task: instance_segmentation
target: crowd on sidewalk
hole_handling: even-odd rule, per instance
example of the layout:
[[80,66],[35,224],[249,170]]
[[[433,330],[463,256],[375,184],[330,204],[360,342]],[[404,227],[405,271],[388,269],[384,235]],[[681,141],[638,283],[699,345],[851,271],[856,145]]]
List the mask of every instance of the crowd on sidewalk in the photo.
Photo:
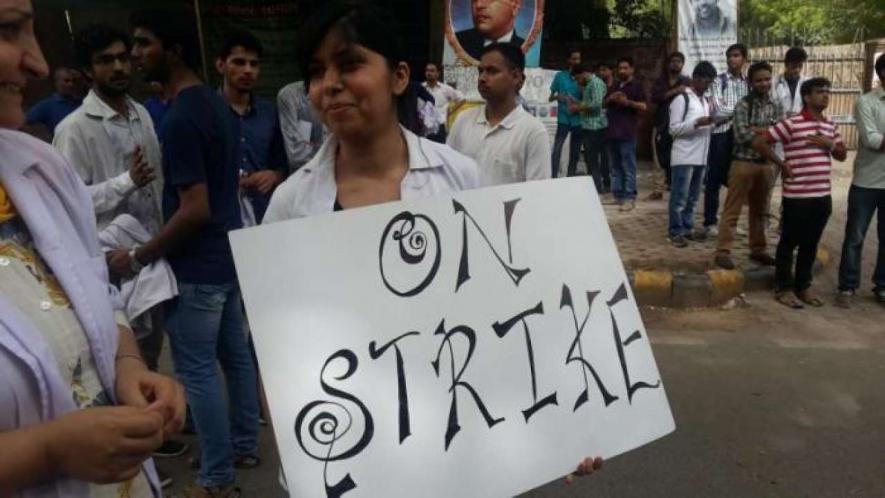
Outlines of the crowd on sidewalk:
[[[0,407],[0,496],[159,496],[170,481],[157,473],[149,456],[179,456],[189,449],[171,437],[187,423],[199,440],[198,479],[184,494],[191,497],[237,497],[236,470],[258,466],[258,439],[264,397],[228,239],[231,230],[393,201],[412,199],[489,186],[555,178],[568,142],[566,176],[575,176],[581,154],[598,193],[627,213],[637,202],[637,145],[642,114],[653,111],[653,145],[661,176],[651,199],[669,198],[668,241],[680,249],[698,240],[716,238],[715,265],[729,271],[737,266],[731,254],[743,205],[747,205],[752,261],[776,267],[776,300],[792,308],[824,305],[810,285],[818,244],[831,212],[831,159],[846,160],[846,147],[833,121],[826,117],[831,82],[802,72],[807,53],[798,46],[786,52],[784,73],[776,76],[767,61],[748,65],[748,49],[737,43],[726,50],[728,70],[721,74],[706,60],[685,72],[683,54],[670,54],[649,94],[630,57],[587,65],[580,50],[571,51],[550,89],[550,102],[558,102],[556,137],[520,105],[526,55],[510,42],[485,45],[478,55],[478,88],[483,104],[463,111],[464,93],[443,83],[440,63],[427,63],[422,84],[415,83],[388,14],[372,6],[324,5],[306,25],[298,46],[302,80],[283,87],[275,104],[254,94],[262,69],[263,45],[248,31],[231,31],[212,60],[222,84],[210,87],[199,76],[200,51],[191,11],[149,8],[133,14],[129,33],[102,23],[83,28],[74,35],[75,64],[54,69],[56,93],[24,113],[20,105],[26,81],[49,73],[34,33],[31,3],[26,0],[0,0],[0,14],[18,34],[0,43]],[[885,304],[885,91],[881,86],[859,99],[856,111],[859,140],[839,275],[838,304],[849,307],[861,285],[860,259],[866,233],[877,209],[879,250],[872,292]],[[168,337],[177,380],[156,373],[164,338]],[[151,98],[141,104],[130,96],[136,70],[150,85]],[[777,222],[781,236],[772,257],[766,227]],[[602,462],[589,458],[579,464],[574,475],[590,474]],[[781,212],[771,212],[776,180],[782,181]],[[52,147],[16,130],[23,128],[51,138]],[[885,55],[874,63],[878,79],[885,87]],[[695,228],[695,211],[703,199],[703,224]]]

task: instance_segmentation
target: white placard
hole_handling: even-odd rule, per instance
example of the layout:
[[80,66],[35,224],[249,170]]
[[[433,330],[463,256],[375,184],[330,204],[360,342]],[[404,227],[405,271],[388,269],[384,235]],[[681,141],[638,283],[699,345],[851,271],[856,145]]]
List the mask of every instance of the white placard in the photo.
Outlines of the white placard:
[[690,74],[698,62],[705,60],[712,63],[720,73],[726,71],[726,50],[731,45],[737,43],[737,0],[679,0],[678,7],[678,42],[679,50],[686,56],[685,65],[685,72]]
[[476,190],[418,201],[388,204],[232,232],[231,240],[284,468],[292,497],[510,497],[566,475],[586,456],[613,457],[674,431],[674,423],[641,317],[590,178],[572,178]]

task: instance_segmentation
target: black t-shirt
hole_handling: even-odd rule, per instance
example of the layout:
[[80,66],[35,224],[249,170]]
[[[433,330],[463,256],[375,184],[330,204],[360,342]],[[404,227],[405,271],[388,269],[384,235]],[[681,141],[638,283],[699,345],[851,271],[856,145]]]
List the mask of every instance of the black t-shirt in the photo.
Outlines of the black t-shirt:
[[178,188],[204,182],[207,188],[211,215],[209,223],[183,242],[166,257],[180,281],[197,284],[222,284],[236,280],[236,275],[227,233],[242,226],[238,195],[239,176],[236,161],[236,144],[234,140],[233,127],[226,105],[216,90],[204,85],[199,85],[181,91],[168,111],[164,123],[163,162],[164,185],[163,198],[163,213],[167,222],[180,207]]

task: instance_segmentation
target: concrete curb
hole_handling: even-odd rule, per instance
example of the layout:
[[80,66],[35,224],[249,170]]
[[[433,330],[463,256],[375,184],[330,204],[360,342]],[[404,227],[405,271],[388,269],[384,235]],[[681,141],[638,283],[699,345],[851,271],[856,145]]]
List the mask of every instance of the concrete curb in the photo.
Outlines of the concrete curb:
[[[673,272],[669,270],[643,270],[627,271],[637,301],[640,305],[679,308],[704,307],[720,306],[745,292],[773,289],[775,272],[773,267],[754,267],[743,270],[710,270],[704,273],[691,273]],[[819,273],[831,263],[832,259],[828,251],[819,249],[815,266],[815,273]]]

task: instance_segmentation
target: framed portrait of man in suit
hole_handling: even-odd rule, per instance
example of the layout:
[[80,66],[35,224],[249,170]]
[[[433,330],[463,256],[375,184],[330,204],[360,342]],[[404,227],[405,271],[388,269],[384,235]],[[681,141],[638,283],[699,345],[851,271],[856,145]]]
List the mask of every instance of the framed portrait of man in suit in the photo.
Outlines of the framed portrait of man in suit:
[[446,0],[446,44],[443,64],[460,64],[476,65],[483,47],[494,42],[512,43],[521,47],[526,54],[527,67],[538,67],[540,60],[540,49],[543,24],[544,0]]

